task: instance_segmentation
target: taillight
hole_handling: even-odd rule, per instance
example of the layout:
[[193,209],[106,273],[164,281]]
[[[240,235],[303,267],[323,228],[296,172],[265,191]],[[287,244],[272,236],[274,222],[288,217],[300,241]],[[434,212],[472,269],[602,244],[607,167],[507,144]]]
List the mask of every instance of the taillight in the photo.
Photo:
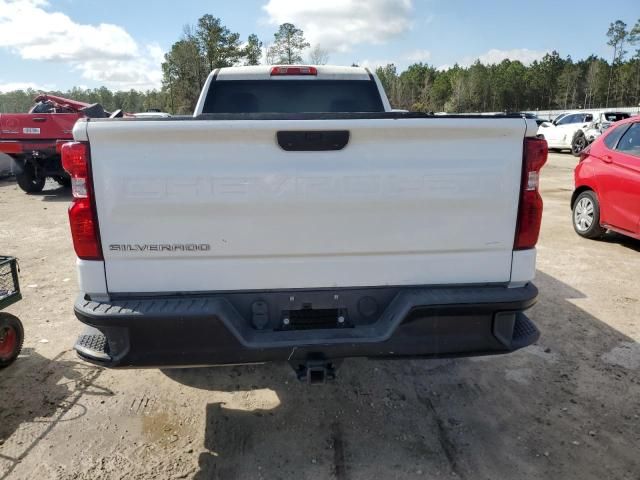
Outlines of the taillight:
[[87,144],[79,142],[70,142],[64,144],[61,149],[63,167],[69,174],[71,178],[73,199],[69,211],[69,217],[74,248],[78,257],[87,260],[103,260],[101,245],[99,241],[98,224],[93,203],[91,179],[89,173],[89,152]]
[[536,244],[539,236],[542,216],[543,204],[539,191],[539,180],[540,170],[547,160],[548,149],[546,140],[539,138],[528,138],[524,140],[523,172],[520,201],[514,246],[516,250],[533,248]]
[[315,67],[299,66],[294,67],[286,66],[274,66],[271,70],[271,76],[297,75],[317,75],[317,70]]

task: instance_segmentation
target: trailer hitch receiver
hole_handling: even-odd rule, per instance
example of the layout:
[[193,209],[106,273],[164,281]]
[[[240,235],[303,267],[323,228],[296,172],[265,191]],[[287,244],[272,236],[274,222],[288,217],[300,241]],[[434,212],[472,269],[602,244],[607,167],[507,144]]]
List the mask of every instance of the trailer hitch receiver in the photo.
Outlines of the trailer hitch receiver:
[[291,361],[290,363],[294,370],[298,379],[309,384],[322,384],[328,381],[335,380],[336,376],[336,372],[339,364],[334,361],[327,360],[323,355],[310,355],[303,364],[298,361]]

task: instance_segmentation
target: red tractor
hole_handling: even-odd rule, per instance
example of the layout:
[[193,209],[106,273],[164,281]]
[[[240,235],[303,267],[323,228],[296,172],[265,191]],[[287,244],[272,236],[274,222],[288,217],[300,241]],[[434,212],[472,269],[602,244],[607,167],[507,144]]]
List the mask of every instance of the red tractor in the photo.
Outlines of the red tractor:
[[[52,178],[63,186],[70,186],[70,178],[61,166],[60,148],[63,143],[72,140],[72,130],[77,119],[85,117],[108,117],[109,113],[97,104],[90,104],[51,95],[41,95],[35,98],[35,104],[28,113],[18,114],[0,114],[0,152],[10,156],[15,160],[14,169],[18,185],[24,191],[28,193],[40,192],[43,188],[47,177]],[[114,116],[122,113],[116,112]]]

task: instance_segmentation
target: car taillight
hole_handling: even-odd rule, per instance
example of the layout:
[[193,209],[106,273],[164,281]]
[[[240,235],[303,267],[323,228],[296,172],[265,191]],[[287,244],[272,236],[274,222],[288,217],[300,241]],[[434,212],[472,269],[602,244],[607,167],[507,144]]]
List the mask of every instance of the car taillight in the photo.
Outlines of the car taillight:
[[548,149],[546,140],[539,138],[528,138],[524,140],[523,172],[520,201],[514,246],[514,250],[519,250],[532,248],[536,245],[539,235],[541,223],[543,204],[539,191],[539,178],[540,170],[547,160]]
[[314,67],[310,67],[302,66],[298,67],[278,66],[274,66],[271,70],[271,76],[297,75],[317,75],[317,69]]
[[93,202],[91,178],[89,174],[89,151],[86,143],[76,142],[64,143],[61,149],[63,167],[69,174],[71,178],[73,199],[69,211],[69,217],[74,248],[78,257],[87,260],[103,260],[98,230],[98,225]]

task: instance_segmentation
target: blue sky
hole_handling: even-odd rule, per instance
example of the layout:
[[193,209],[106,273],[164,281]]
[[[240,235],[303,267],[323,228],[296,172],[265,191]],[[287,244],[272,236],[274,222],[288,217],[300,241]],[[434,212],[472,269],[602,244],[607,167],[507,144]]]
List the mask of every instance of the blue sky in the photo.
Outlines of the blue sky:
[[310,41],[328,49],[331,64],[350,64],[354,62],[371,66],[393,62],[402,69],[415,61],[425,61],[437,67],[458,63],[468,64],[479,58],[486,63],[498,62],[504,58],[518,59],[527,63],[554,49],[577,60],[594,53],[608,58],[611,54],[605,34],[610,22],[620,18],[631,27],[640,16],[638,1],[624,0],[595,1],[585,0],[577,2],[538,0],[534,2],[447,0],[252,0],[220,1],[184,0],[180,2],[163,0],[0,0],[0,90],[30,86],[42,89],[66,89],[73,86],[96,87],[102,85],[115,89],[160,87],[160,65],[163,53],[180,37],[184,24],[193,24],[205,12],[220,17],[225,25],[244,39],[251,33],[256,33],[264,43],[270,42],[279,23],[289,21],[304,29]]

